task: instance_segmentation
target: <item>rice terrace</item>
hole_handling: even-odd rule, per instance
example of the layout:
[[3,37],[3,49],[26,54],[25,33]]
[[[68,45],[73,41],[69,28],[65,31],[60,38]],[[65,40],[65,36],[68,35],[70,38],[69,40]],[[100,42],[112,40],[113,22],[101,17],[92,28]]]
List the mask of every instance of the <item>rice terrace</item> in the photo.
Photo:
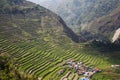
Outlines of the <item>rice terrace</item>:
[[[95,35],[89,34],[85,31],[84,34],[78,35],[68,27],[61,17],[49,10],[34,3],[24,0],[0,0],[0,80],[120,80],[120,46],[119,39],[116,39],[113,44],[110,40],[104,40],[104,39],[108,37],[102,37],[103,41],[98,39],[102,38],[100,33]],[[110,38],[111,38],[115,35],[113,33],[120,28],[115,28],[114,32],[111,32]],[[85,36],[83,35],[86,34]]]
[[[86,65],[89,67],[99,68],[99,69],[103,70],[107,68],[110,68],[111,64],[109,61],[109,57],[106,57],[99,52],[97,52],[94,50],[90,51],[92,50],[86,49],[84,48],[84,44],[80,44],[80,46],[77,46],[77,48],[72,47],[58,48],[57,45],[53,45],[48,43],[41,40],[36,40],[30,41],[30,44],[22,42],[17,44],[18,46],[15,45],[15,44],[3,39],[1,39],[0,42],[0,46],[2,50],[1,52],[9,53],[10,57],[14,59],[14,63],[15,63],[14,67],[20,70],[20,72],[24,72],[31,75],[35,75],[39,77],[40,80],[66,80],[61,78],[65,76],[67,77],[64,77],[70,80],[77,80],[81,77],[84,76],[79,74],[73,69],[70,69],[69,65],[65,65],[69,60],[73,59],[76,61],[82,61],[84,65]],[[95,80],[97,79],[101,79],[103,78],[98,76],[98,77],[99,78],[95,77]],[[63,71],[60,75],[60,71],[63,70]],[[103,74],[102,74],[103,76],[105,75]]]

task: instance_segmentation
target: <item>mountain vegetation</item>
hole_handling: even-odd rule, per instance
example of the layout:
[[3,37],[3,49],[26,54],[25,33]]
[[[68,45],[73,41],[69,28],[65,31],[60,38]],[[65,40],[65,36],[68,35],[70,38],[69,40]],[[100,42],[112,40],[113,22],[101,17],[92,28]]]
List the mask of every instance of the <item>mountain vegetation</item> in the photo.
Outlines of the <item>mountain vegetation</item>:
[[[96,39],[99,40],[111,41],[115,31],[119,28],[119,19],[115,20],[119,13],[120,0],[88,0],[56,0],[55,1],[51,1],[40,3],[43,6],[55,12],[61,16],[65,21],[70,28],[79,35],[85,36],[84,37],[87,41],[90,40]],[[111,14],[117,16],[110,16]],[[114,11],[117,7],[118,9],[115,11]],[[114,18],[114,20],[110,20],[113,18]],[[106,17],[106,18],[103,17],[107,16]]]
[[[120,1],[118,0],[111,0],[107,1],[101,0],[72,0],[68,1],[64,0],[60,1],[62,0],[56,0],[52,1],[46,1],[46,3],[44,2],[39,4],[43,5],[42,6],[46,7],[60,15],[66,22],[68,25],[74,27],[72,28],[76,27],[73,25],[75,25],[79,26],[83,24],[91,21],[97,19],[97,18],[108,14],[118,6],[120,5]],[[55,6],[57,7],[54,7]]]
[[0,52],[0,80],[37,80],[37,78],[35,76],[26,74],[25,73],[21,73],[18,71],[16,66],[14,66],[13,62],[11,60],[9,55],[5,53]]
[[[95,41],[88,42],[84,43],[77,43],[86,41],[83,36],[79,36],[74,33],[65,23],[58,15],[45,8],[31,2],[24,0],[0,0],[0,79],[5,80],[63,80],[62,77],[65,77],[70,80],[77,80],[83,76],[78,74],[77,74],[75,70],[70,68],[66,63],[68,60],[82,61],[85,66],[86,64],[89,68],[90,67],[98,68],[102,70],[102,72],[96,74],[91,78],[94,80],[117,80],[120,78],[119,69],[114,69],[109,66],[116,64],[120,64],[120,56],[119,51],[120,53],[119,44],[115,45],[111,43],[106,43]],[[62,75],[59,71],[63,71]],[[111,47],[106,47],[106,46],[110,46]]]
[[[106,16],[101,17],[95,20],[90,22],[88,25],[89,26],[84,26],[84,28],[82,30],[83,35],[87,35],[86,37],[87,38],[91,38],[91,36],[95,36],[93,37],[97,39],[97,40],[110,41],[112,42],[113,40],[113,38],[115,38],[115,36],[114,36],[116,32],[117,31],[118,35],[118,37],[116,36],[116,40],[113,41],[115,42],[116,41],[118,40],[119,42],[119,31],[118,32],[117,29],[118,31],[120,27],[120,13],[119,15],[120,11],[120,6],[118,7],[111,12],[111,13]],[[86,34],[90,34],[88,35]]]
[[[61,18],[55,14],[48,10],[40,6],[34,4],[30,2],[28,2],[21,0],[15,1],[17,0],[12,1],[8,0],[9,1],[5,0],[1,3],[1,9],[0,7],[1,12],[0,17],[1,19],[0,23],[2,23],[0,28],[4,31],[0,33],[2,36],[0,37],[7,38],[12,38],[13,41],[16,41],[16,39],[20,39],[19,38],[23,40],[27,39],[36,38],[42,34],[45,35],[40,37],[44,37],[48,38],[54,41],[55,39],[53,40],[53,36],[54,38],[58,38],[63,37],[63,38],[60,39],[64,39],[64,37],[65,36],[60,36],[58,35],[63,35],[67,34],[68,36],[76,41],[77,41],[77,36],[73,31],[69,29]],[[10,33],[11,34],[7,34],[7,32]],[[13,40],[14,37],[15,40]],[[8,31],[9,29],[9,32]]]

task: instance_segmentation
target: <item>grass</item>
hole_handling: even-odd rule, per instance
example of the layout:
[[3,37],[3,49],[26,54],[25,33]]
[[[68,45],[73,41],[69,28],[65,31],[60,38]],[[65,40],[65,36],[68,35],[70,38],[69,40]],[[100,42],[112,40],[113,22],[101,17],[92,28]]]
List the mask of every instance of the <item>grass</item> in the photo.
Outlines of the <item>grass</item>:
[[[63,65],[65,62],[65,61],[70,59],[74,59],[77,61],[81,61],[86,65],[90,67],[97,67],[103,70],[109,70],[109,67],[115,62],[119,63],[118,59],[113,59],[111,60],[110,58],[115,55],[113,55],[109,56],[104,55],[100,52],[91,47],[86,47],[85,44],[83,44],[77,45],[79,46],[75,48],[73,47],[68,48],[66,45],[61,48],[60,46],[54,45],[54,46],[48,42],[46,42],[38,40],[31,41],[29,45],[29,42],[25,42],[17,43],[15,44],[6,40],[2,39],[0,39],[0,46],[2,49],[2,51],[6,51],[17,61],[14,61],[14,62],[19,65],[17,66],[19,70],[24,72],[28,74],[32,74],[43,78],[43,80],[48,80],[50,79],[59,80],[64,76],[70,71],[68,67],[64,67]],[[109,76],[107,71],[102,71],[104,72],[96,74],[93,76],[93,80],[94,79],[102,80],[104,78],[103,80],[114,78],[114,76]],[[81,77],[75,73],[74,74],[74,70],[71,71],[73,72],[69,74],[68,79],[71,80],[76,80]],[[64,73],[60,75],[59,72],[61,69],[65,69]],[[115,74],[115,72],[114,75],[117,76],[119,76]],[[116,56],[117,55],[119,55],[117,52]],[[102,76],[105,75],[106,75],[106,77]],[[83,48],[80,47],[82,46]],[[113,74],[113,73],[109,73],[112,74]],[[111,72],[113,72],[112,70]]]

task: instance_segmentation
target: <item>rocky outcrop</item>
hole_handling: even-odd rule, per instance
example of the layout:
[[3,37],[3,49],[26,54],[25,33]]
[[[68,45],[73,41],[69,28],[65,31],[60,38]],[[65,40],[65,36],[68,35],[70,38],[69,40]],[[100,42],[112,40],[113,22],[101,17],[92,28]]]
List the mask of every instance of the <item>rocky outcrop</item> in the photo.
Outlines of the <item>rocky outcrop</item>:
[[119,39],[120,33],[120,28],[118,28],[114,34],[113,38],[112,39],[113,44],[115,41]]

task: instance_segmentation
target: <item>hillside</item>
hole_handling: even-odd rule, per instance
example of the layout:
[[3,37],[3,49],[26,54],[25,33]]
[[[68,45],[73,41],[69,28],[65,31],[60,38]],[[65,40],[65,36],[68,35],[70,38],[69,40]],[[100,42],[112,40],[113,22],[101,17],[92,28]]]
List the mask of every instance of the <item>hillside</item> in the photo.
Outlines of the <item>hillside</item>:
[[19,1],[13,0],[15,1],[9,1],[5,0],[1,3],[0,4],[1,5],[0,12],[0,31],[0,37],[10,39],[13,41],[22,40],[26,40],[34,38],[36,38],[40,37],[41,39],[46,38],[47,40],[51,40],[51,41],[55,42],[54,40],[60,39],[64,39],[66,35],[67,35],[75,41],[77,42],[78,41],[78,37],[77,36],[72,30],[68,28],[64,22],[60,17],[48,10],[42,7],[37,5],[30,2],[27,2],[23,0],[17,0]]
[[7,54],[3,54],[2,52],[2,55],[0,51],[0,80],[37,80],[35,76],[31,76],[28,74],[22,73],[22,74],[18,71],[14,65],[16,65],[10,62],[13,61],[8,58],[11,57]]
[[[84,74],[79,74],[79,73],[78,69],[76,72],[75,68],[71,69],[71,66],[67,63],[70,61],[74,61],[75,66],[78,62],[82,62],[82,66],[86,67],[84,70],[88,68],[88,70],[92,68],[97,69],[95,68],[102,70],[101,72],[95,74],[92,78],[94,80],[103,80],[101,79],[108,80],[112,79],[116,80],[120,79],[120,69],[114,69],[109,66],[116,64],[120,64],[120,53],[119,45],[115,45],[110,43],[106,44],[99,42],[93,41],[93,43],[87,42],[89,43],[76,43],[80,41],[83,42],[85,40],[83,36],[77,36],[71,29],[67,27],[65,23],[59,16],[47,9],[38,5],[34,4],[34,3],[23,0],[0,0],[0,62],[3,64],[0,64],[0,79],[7,80],[7,79],[12,80],[62,80],[66,79],[73,80],[77,80],[84,76],[82,75]],[[106,46],[110,46],[107,49]]]
[[[100,40],[102,40],[114,42],[119,39],[119,31],[118,32],[117,29],[118,31],[120,27],[120,6],[118,7],[111,12],[111,13],[106,16],[101,17],[93,21],[92,21],[86,25],[84,27],[81,31],[82,31],[83,35],[87,35],[86,38],[91,38],[91,36],[92,36],[97,39]],[[117,32],[117,34],[115,34],[116,32],[116,30]],[[89,34],[89,35],[86,34],[90,33]]]
[[[106,1],[102,0],[56,0],[54,1],[47,1],[39,3],[40,4],[45,7],[55,12],[60,15],[70,28],[77,34],[83,36],[86,41],[98,39],[96,40],[111,41],[112,41],[112,36],[113,38],[114,33],[119,27],[119,22],[120,20],[118,19],[119,15],[119,12],[120,0],[110,0]],[[57,7],[54,7],[55,6]]]
[[91,21],[92,21],[100,17],[107,15],[118,6],[120,5],[120,0],[105,0],[107,1],[103,0],[59,0],[49,1],[49,0],[44,2],[38,3],[41,5],[55,12],[61,16],[65,21],[69,27],[70,27],[76,32],[79,34],[80,30],[81,27],[82,29],[83,25],[84,25]]

